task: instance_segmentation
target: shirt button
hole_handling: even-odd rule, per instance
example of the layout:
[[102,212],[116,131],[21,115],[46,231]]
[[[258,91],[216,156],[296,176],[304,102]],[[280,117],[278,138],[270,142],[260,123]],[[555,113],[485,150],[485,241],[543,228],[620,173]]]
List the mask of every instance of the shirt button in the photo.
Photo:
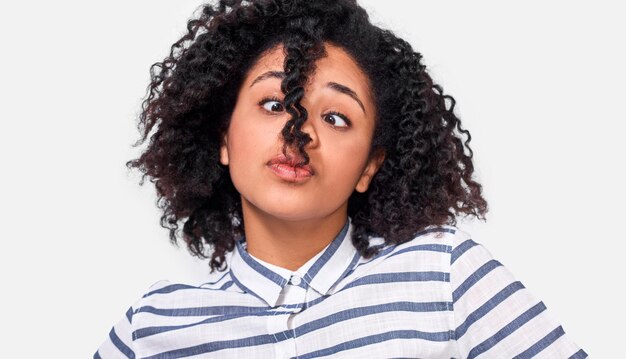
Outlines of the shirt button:
[[300,285],[301,281],[301,278],[299,276],[293,275],[291,278],[291,283],[296,286]]

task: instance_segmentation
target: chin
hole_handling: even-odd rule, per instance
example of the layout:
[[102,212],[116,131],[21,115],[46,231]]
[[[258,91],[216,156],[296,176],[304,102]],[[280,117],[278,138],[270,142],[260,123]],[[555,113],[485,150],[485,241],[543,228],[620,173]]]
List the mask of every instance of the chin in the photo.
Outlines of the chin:
[[265,210],[261,209],[266,214],[281,220],[288,221],[299,221],[311,219],[316,217],[316,215],[312,213],[307,212],[303,212],[301,206],[300,208],[296,208],[291,211],[290,212],[289,208],[282,207],[280,208],[273,208]]
[[[284,198],[284,196],[279,197],[275,197],[271,199],[271,203],[267,203],[266,201],[257,201],[253,199],[245,199],[247,205],[256,211],[275,218],[286,221],[300,221],[318,217],[322,215],[316,211],[310,211],[304,208],[303,207],[303,201],[277,201],[276,198]],[[243,195],[241,200],[244,200]]]

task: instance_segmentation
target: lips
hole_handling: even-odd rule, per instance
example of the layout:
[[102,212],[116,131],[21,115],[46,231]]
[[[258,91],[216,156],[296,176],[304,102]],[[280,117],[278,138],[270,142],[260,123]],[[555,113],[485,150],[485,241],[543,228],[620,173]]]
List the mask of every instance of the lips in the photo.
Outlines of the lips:
[[266,164],[272,172],[275,175],[283,181],[295,184],[305,183],[312,178],[315,172],[310,165],[303,165],[304,160],[302,157],[290,155],[287,157],[281,154],[281,155],[275,157]]
[[288,157],[283,154],[281,154],[268,161],[267,165],[274,168],[278,168],[284,170],[290,169],[292,171],[297,175],[302,176],[311,176],[315,173],[313,169],[310,165],[306,165],[296,166],[299,164],[303,163],[304,159],[299,156],[291,155]]

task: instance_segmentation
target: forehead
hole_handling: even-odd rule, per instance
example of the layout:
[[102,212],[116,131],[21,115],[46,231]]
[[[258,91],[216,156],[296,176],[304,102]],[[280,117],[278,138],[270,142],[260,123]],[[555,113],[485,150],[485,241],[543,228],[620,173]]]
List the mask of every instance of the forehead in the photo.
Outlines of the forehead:
[[[310,91],[325,85],[329,81],[333,81],[349,87],[355,91],[362,98],[371,101],[370,83],[368,77],[361,68],[347,52],[340,47],[334,45],[329,43],[324,43],[324,47],[327,55],[316,61],[314,72],[310,75],[307,83],[305,86],[305,91]],[[250,70],[246,78],[245,82],[248,86],[260,75],[269,71],[283,71],[285,54],[283,53],[284,49],[282,44],[278,44],[261,55]]]

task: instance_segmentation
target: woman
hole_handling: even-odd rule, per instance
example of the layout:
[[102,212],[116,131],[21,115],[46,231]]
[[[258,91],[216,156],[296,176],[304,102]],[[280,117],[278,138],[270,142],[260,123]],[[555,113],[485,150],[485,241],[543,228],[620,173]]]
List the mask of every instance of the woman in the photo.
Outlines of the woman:
[[111,330],[94,358],[264,357],[277,358],[347,357],[496,358],[544,356],[581,359],[588,355],[574,344],[541,303],[481,245],[455,226],[457,215],[472,215],[483,220],[488,208],[479,184],[474,180],[470,136],[453,112],[454,100],[433,83],[416,51],[405,41],[369,22],[367,13],[352,0],[261,1],[221,1],[218,7],[205,5],[201,16],[188,23],[189,33],[173,45],[170,56],[153,66],[152,79],[141,117],[142,142],[150,136],[149,147],[129,167],[138,168],[155,183],[163,211],[162,222],[175,244],[179,222],[183,223],[182,236],[192,254],[210,259],[211,279],[198,286],[161,281],[152,285]]

